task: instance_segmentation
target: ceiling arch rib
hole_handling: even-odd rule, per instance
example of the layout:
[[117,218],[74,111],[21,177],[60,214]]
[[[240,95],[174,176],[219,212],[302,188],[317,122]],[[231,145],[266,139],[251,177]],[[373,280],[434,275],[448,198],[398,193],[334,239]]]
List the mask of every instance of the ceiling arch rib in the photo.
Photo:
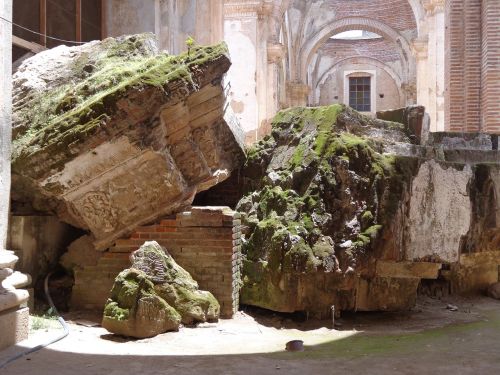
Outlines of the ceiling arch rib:
[[300,59],[299,78],[305,82],[307,75],[308,66],[312,57],[325,41],[332,36],[345,31],[354,30],[364,30],[376,33],[384,37],[400,46],[402,58],[408,65],[408,69],[407,76],[411,76],[415,69],[415,64],[412,58],[411,46],[404,36],[384,23],[371,19],[360,17],[350,17],[335,21],[329,24],[313,36],[302,46],[300,54]]

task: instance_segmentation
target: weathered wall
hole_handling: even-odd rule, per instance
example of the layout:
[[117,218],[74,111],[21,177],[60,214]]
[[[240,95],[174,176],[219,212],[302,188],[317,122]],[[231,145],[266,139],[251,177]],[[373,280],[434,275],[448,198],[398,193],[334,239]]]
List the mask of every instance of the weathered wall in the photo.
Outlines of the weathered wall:
[[472,177],[472,170],[467,166],[456,169],[452,166],[442,166],[432,160],[422,164],[417,175],[412,183],[412,187],[408,223],[408,234],[406,244],[406,260],[421,260],[433,256],[438,260],[446,262],[457,262],[459,258],[459,252],[461,236],[466,235],[470,227],[471,209],[471,203],[468,191],[468,184]]
[[189,272],[194,279],[198,281],[200,289],[210,291],[217,299],[221,306],[221,317],[231,317],[238,308],[239,297],[240,241],[240,222],[239,215],[228,208],[220,207],[193,207],[191,211],[180,213],[173,218],[161,220],[158,224],[148,226],[138,227],[130,237],[118,240],[115,246],[104,253],[96,266],[88,266],[75,271],[75,283],[72,296],[72,308],[82,308],[101,309],[104,305],[117,274],[122,270],[131,266],[128,259],[131,252],[137,250],[145,241],[152,240],[156,241],[168,251],[179,265]]
[[257,60],[257,24],[258,20],[256,12],[245,17],[226,18],[224,25],[224,38],[228,45],[230,54],[232,58],[232,65],[226,76],[226,81],[230,84],[228,101],[234,113],[240,122],[247,136],[247,143],[255,141],[258,121],[259,108],[258,108],[256,84]]
[[105,18],[105,28],[103,32],[105,36],[111,36],[115,37],[127,34],[135,34],[147,32],[156,32],[156,0],[104,0],[103,3]]
[[[395,80],[383,69],[377,66],[366,64],[358,63],[354,60],[345,63],[339,64],[337,69],[334,69],[316,88],[315,92],[316,100],[311,104],[316,105],[328,105],[334,103],[340,103],[349,104],[349,97],[344,95],[346,91],[345,82],[345,77],[348,72],[359,72],[358,76],[365,76],[365,72],[372,72],[376,73],[372,77],[372,90],[375,90],[375,95],[376,101],[372,105],[372,112],[387,110],[406,106],[405,100],[402,96]],[[383,98],[379,95],[383,93]]]
[[8,248],[14,250],[19,259],[17,267],[21,272],[30,274],[35,284],[40,277],[43,277],[57,265],[60,257],[64,252],[66,248],[75,238],[81,232],[70,226],[59,221],[57,217],[53,216],[12,216],[9,228]]
[[105,21],[104,35],[116,37],[126,34],[134,34],[148,32],[156,33],[160,48],[174,54],[179,54],[187,49],[185,41],[189,36],[193,37],[198,44],[206,45],[219,43],[223,38],[223,2],[219,0],[103,0],[104,7]]
[[197,43],[205,45],[218,43],[223,40],[223,1],[217,0],[162,0],[157,2],[157,33],[160,43],[160,47],[167,50],[172,53],[178,54],[186,50],[185,40],[191,35]]

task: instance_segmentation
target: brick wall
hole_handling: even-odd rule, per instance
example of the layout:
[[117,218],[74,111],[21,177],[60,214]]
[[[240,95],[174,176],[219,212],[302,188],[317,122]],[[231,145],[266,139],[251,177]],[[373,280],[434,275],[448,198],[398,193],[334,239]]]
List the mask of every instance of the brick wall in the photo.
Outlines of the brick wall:
[[447,130],[454,131],[500,133],[500,67],[500,0],[448,0],[446,4],[446,48],[445,52],[446,64],[446,111],[445,126]]
[[238,308],[241,258],[240,231],[239,214],[226,207],[194,207],[190,210],[162,220],[156,224],[137,228],[130,237],[117,240],[114,246],[104,253],[96,266],[92,266],[76,272],[71,304],[72,308],[102,309],[117,274],[130,266],[129,255],[146,241],[154,240],[167,249],[178,264],[188,271],[199,284],[200,289],[211,291],[220,303],[222,317],[231,317]]
[[394,0],[365,0],[356,2],[341,0],[329,0],[329,6],[335,13],[337,19],[352,17],[365,17],[371,19],[375,19],[383,22],[395,29],[400,31],[405,30],[417,29],[415,16],[408,1]]
[[481,105],[482,117],[482,122],[486,131],[493,133],[500,133],[500,0],[482,0],[482,75],[481,79],[482,89]]

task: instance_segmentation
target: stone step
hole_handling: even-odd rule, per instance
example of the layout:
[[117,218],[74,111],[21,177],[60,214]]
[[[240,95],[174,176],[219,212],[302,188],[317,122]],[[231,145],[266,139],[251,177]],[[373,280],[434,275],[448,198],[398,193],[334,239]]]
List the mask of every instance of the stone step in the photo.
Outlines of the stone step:
[[4,289],[0,289],[0,311],[4,311],[13,308],[17,307],[26,302],[27,302],[29,298],[29,294],[27,290],[20,290],[16,289],[10,290]]
[[32,282],[32,280],[31,275],[22,273],[18,271],[15,271],[15,272],[4,280],[2,284],[6,287],[11,286],[15,288],[21,288],[29,286]]
[[0,269],[3,269],[8,268],[13,269],[15,265],[19,259],[15,254],[14,256],[14,252],[6,250],[0,250]]

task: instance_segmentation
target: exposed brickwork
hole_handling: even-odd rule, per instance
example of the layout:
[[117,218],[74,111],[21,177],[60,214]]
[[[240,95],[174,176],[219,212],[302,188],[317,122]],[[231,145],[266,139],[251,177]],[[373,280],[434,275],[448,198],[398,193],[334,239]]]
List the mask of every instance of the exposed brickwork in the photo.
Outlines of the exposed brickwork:
[[336,62],[347,58],[356,57],[366,57],[373,58],[385,63],[399,61],[401,56],[396,45],[392,42],[384,38],[375,38],[377,39],[354,40],[349,40],[329,39],[318,51],[320,54],[333,56]]
[[447,66],[445,79],[447,83],[446,96],[446,111],[445,126],[447,130],[454,131],[500,133],[500,127],[500,63],[500,0],[448,0],[446,4],[446,44],[445,57]]
[[482,0],[482,62],[481,60],[482,71],[481,83],[482,87],[481,105],[482,117],[482,124],[487,132],[496,133],[500,133],[500,0]]
[[[349,17],[363,17],[380,20],[395,29],[400,31],[417,28],[414,14],[408,1],[394,0],[365,0],[359,1],[331,0],[331,8],[337,13],[337,19]],[[358,3],[362,6],[353,6],[353,3]]]
[[241,258],[241,235],[239,214],[227,208],[219,207],[193,207],[191,211],[180,213],[173,217],[165,218],[156,224],[137,228],[130,237],[117,240],[114,246],[104,253],[97,266],[87,267],[83,270],[75,272],[75,285],[73,289],[72,308],[102,309],[117,274],[130,266],[129,255],[146,241],[154,240],[167,249],[178,264],[188,271],[199,284],[200,288],[212,292],[221,305],[221,317],[231,317],[238,308]]

